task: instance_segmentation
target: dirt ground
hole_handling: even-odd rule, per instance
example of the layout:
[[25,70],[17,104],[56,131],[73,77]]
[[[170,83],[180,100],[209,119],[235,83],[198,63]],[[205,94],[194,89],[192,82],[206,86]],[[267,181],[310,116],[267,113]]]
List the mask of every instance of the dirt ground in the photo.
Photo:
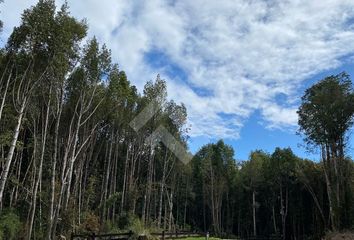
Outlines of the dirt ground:
[[345,233],[331,233],[326,236],[325,240],[354,240],[354,233],[352,232],[347,232]]

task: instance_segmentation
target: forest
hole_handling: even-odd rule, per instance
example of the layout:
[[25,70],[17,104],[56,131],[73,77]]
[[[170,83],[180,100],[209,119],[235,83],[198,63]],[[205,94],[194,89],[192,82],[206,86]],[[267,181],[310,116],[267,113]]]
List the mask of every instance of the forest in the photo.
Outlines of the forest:
[[[137,233],[157,231],[202,231],[221,238],[229,238],[257,236],[278,236],[282,239],[320,239],[329,231],[354,230],[354,162],[348,154],[348,138],[353,124],[354,108],[354,91],[350,76],[344,72],[326,77],[308,88],[303,94],[298,112],[299,120],[298,133],[302,136],[309,151],[317,151],[321,157],[317,162],[297,157],[290,148],[277,148],[271,153],[258,149],[253,150],[246,161],[237,161],[237,151],[222,140],[202,146],[187,165],[178,159],[171,147],[160,141],[150,144],[145,140],[162,124],[182,146],[188,147],[187,109],[183,103],[177,103],[168,98],[166,81],[158,75],[155,80],[146,81],[143,91],[139,92],[116,62],[112,60],[110,50],[95,38],[87,38],[88,24],[71,16],[68,5],[56,6],[55,0],[39,0],[37,4],[23,12],[19,26],[15,27],[0,53],[0,239],[56,239],[69,238],[71,233],[90,232],[103,233],[131,231]],[[152,118],[136,132],[129,123],[152,102],[159,107]]]

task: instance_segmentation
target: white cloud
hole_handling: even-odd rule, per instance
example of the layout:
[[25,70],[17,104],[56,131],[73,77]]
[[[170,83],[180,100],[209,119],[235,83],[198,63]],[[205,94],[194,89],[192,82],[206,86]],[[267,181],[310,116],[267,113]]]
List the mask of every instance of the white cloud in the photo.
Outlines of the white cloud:
[[21,18],[21,14],[23,13],[23,10],[28,8],[37,2],[35,0],[19,1],[15,1],[7,0],[2,3],[0,3],[0,19],[4,22],[4,26],[3,33],[1,33],[1,40],[2,44],[6,44],[6,37],[9,36],[13,29],[13,27],[17,26],[20,22]]
[[[350,0],[332,0],[310,1],[303,0],[281,1],[244,1],[223,0],[215,1],[193,0],[168,1],[164,0],[137,1],[123,0],[104,0],[98,1],[68,0],[72,13],[79,18],[87,18],[90,25],[90,35],[95,35],[112,49],[114,58],[127,73],[130,79],[141,89],[145,81],[153,78],[159,71],[168,81],[170,97],[187,104],[189,115],[189,121],[193,125],[191,134],[218,137],[238,138],[240,130],[249,117],[258,109],[267,128],[293,128],[297,121],[296,109],[298,102],[294,101],[299,94],[297,90],[305,79],[319,72],[340,66],[342,57],[354,54],[354,27],[352,23],[354,18],[354,2]],[[10,29],[19,22],[19,15],[23,8],[31,5],[35,1],[13,0],[6,0],[0,7],[5,26],[5,35],[9,33]],[[179,76],[168,75],[164,66],[157,68],[147,62],[144,55],[155,50],[164,53],[169,60],[164,64],[176,66],[183,71],[188,78],[181,81]],[[276,100],[279,95],[285,96],[283,101]],[[198,95],[198,90],[209,94]]]

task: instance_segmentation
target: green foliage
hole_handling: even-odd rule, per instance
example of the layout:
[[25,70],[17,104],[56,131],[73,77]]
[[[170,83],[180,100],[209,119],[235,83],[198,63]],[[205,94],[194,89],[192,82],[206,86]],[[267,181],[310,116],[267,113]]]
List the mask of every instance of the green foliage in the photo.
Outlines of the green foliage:
[[[201,147],[190,163],[186,165],[177,160],[173,152],[157,139],[154,145],[147,144],[146,139],[160,126],[164,126],[182,145],[187,147],[188,132],[187,121],[187,110],[184,104],[168,100],[167,83],[158,75],[155,81],[148,81],[140,95],[124,71],[111,59],[111,51],[94,37],[83,44],[87,31],[87,24],[74,18],[70,14],[67,3],[57,10],[54,0],[39,0],[37,4],[23,13],[21,24],[15,28],[0,54],[0,75],[9,76],[9,89],[5,90],[3,78],[0,85],[0,99],[7,94],[0,124],[0,160],[2,168],[6,163],[10,145],[16,135],[14,131],[20,115],[18,111],[22,99],[26,99],[25,109],[19,131],[5,184],[3,207],[13,206],[18,211],[2,210],[0,220],[0,231],[2,239],[15,239],[22,225],[24,234],[29,232],[30,217],[34,212],[33,239],[52,239],[60,235],[68,236],[72,231],[87,232],[121,232],[134,231],[136,236],[162,230],[171,231],[181,230],[212,231],[219,236],[230,237],[241,236],[247,238],[253,235],[253,227],[257,224],[256,235],[273,236],[285,232],[285,239],[320,239],[330,225],[330,200],[336,200],[335,208],[340,228],[350,228],[354,223],[354,162],[345,155],[347,130],[353,125],[354,101],[352,85],[348,75],[344,73],[326,78],[306,90],[299,112],[300,132],[304,134],[308,144],[320,146],[324,157],[320,163],[298,158],[290,148],[276,148],[272,154],[258,150],[251,152],[248,161],[236,162],[234,149],[221,140]],[[137,133],[129,124],[151,102],[159,110]],[[38,163],[42,155],[44,170],[40,172]],[[36,183],[40,183],[39,191],[36,195],[33,190]],[[49,114],[48,125],[46,130],[46,108]],[[333,188],[332,194],[328,194],[329,185]],[[15,67],[7,70],[8,64]],[[48,140],[43,144],[45,135]]]
[[136,236],[143,235],[149,235],[149,231],[141,221],[140,219],[136,217],[132,217],[130,221],[129,222],[129,227]]
[[353,126],[354,106],[354,90],[349,75],[344,72],[337,75],[327,77],[315,84],[307,90],[302,98],[302,103],[298,111],[299,119],[300,132],[305,135],[305,140],[309,147],[318,147],[321,151],[321,156],[327,188],[327,192],[330,212],[330,226],[332,230],[341,229],[349,226],[348,215],[348,206],[351,205],[352,197],[347,194],[350,189],[350,184],[346,184],[350,177],[342,175],[346,170],[345,152],[347,144],[347,136],[348,130]]
[[108,209],[117,203],[120,198],[121,200],[121,193],[117,192],[111,195],[101,204],[97,207],[98,209],[103,210],[103,208],[104,206],[106,211]]
[[201,199],[208,204],[209,209],[212,213],[212,229],[219,234],[221,231],[220,221],[221,207],[224,194],[229,191],[228,187],[228,183],[231,182],[236,169],[235,161],[233,157],[234,153],[233,149],[221,140],[214,144],[209,144],[201,148],[195,156],[192,162],[195,180],[194,183],[195,192],[199,195],[197,198],[200,202]]
[[142,234],[147,231],[146,230],[144,225],[139,218],[135,215],[128,213],[124,213],[119,216],[117,223],[118,228],[122,230],[123,231],[132,231],[136,234]]
[[305,140],[309,143],[319,145],[334,141],[338,138],[344,136],[345,132],[353,125],[354,103],[354,94],[351,81],[348,74],[344,72],[337,75],[327,77],[306,90],[304,95],[302,98],[302,104],[298,111],[300,131],[305,134]]
[[8,240],[17,239],[22,224],[21,224],[19,216],[15,213],[13,209],[6,209],[8,210],[3,210],[0,217],[0,239]]
[[244,186],[253,190],[254,189],[265,181],[263,168],[269,161],[270,156],[266,153],[262,151],[258,150],[250,153],[250,160],[245,162],[242,167],[242,171],[241,172],[242,176],[241,177],[246,184]]
[[84,232],[85,233],[98,233],[100,229],[100,222],[99,217],[94,214],[90,212],[86,212],[88,213],[84,214],[84,218],[83,222],[80,227],[80,231]]
[[108,220],[104,222],[103,226],[101,226],[101,232],[106,233],[117,233],[122,232],[122,230],[118,228],[116,223],[110,220]]

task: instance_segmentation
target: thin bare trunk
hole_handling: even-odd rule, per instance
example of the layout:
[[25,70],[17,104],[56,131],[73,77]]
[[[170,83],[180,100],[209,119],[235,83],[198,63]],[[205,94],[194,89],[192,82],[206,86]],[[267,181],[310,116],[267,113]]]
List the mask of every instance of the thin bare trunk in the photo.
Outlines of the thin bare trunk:
[[168,231],[170,232],[172,229],[173,213],[173,191],[172,188],[170,193],[169,200],[169,220]]
[[109,150],[107,163],[106,170],[106,174],[104,187],[103,192],[104,190],[103,197],[103,219],[105,220],[106,207],[107,197],[109,197],[108,194],[108,185],[110,177],[111,160],[112,156],[113,142],[113,128],[111,134],[110,139]]
[[273,218],[272,216],[273,220],[274,233],[277,233],[276,218],[275,213],[275,209],[273,204],[272,210]]
[[130,144],[128,142],[127,146],[125,164],[124,170],[123,183],[122,195],[121,200],[120,209],[120,213],[122,213],[124,208],[124,204],[126,192],[126,185],[128,166],[129,152],[130,148]]
[[253,235],[255,236],[257,235],[256,224],[256,197],[255,190],[253,190],[252,194],[252,198],[253,214]]
[[41,181],[42,176],[42,172],[44,157],[46,145],[47,135],[48,126],[50,109],[51,102],[51,98],[52,86],[50,86],[49,95],[49,100],[48,100],[46,113],[44,127],[42,134],[42,139],[41,144],[42,146],[40,160],[39,165],[38,176],[36,180],[35,178],[35,185],[33,194],[32,198],[33,200],[31,212],[31,217],[28,232],[27,239],[30,240],[31,238],[34,219],[34,218],[36,210],[37,194],[39,185]]
[[27,98],[25,98],[22,103],[20,110],[18,114],[17,123],[14,132],[9,151],[6,159],[5,166],[1,174],[0,191],[0,209],[2,208],[3,202],[3,195],[9,172],[13,157],[17,142],[21,126],[26,104],[27,102]]
[[330,179],[328,175],[327,166],[327,162],[329,161],[328,156],[328,149],[329,148],[322,146],[322,153],[321,151],[322,157],[323,167],[325,178],[327,190],[327,195],[329,203],[329,211],[330,223],[333,231],[334,230],[336,229],[335,224],[335,216],[333,207],[332,194],[332,188]]
[[48,223],[47,238],[49,240],[53,238],[52,235],[52,231],[54,219],[54,213],[55,193],[56,169],[58,153],[58,147],[59,129],[62,111],[63,105],[63,93],[64,95],[63,87],[65,86],[62,86],[60,97],[58,100],[58,104],[57,108],[58,108],[56,116],[55,130],[54,137],[54,144],[53,148],[54,150],[52,163],[51,180],[51,187],[50,206],[49,219]]
[[167,149],[166,147],[165,154],[163,168],[162,178],[161,183],[160,191],[159,204],[158,217],[158,221],[157,228],[160,228],[162,215],[163,193],[164,195],[165,182],[167,166]]
[[3,96],[2,95],[2,100],[0,108],[0,122],[1,120],[3,111],[5,103],[6,98],[9,85],[12,74],[12,70],[11,68],[9,76],[7,80]]

